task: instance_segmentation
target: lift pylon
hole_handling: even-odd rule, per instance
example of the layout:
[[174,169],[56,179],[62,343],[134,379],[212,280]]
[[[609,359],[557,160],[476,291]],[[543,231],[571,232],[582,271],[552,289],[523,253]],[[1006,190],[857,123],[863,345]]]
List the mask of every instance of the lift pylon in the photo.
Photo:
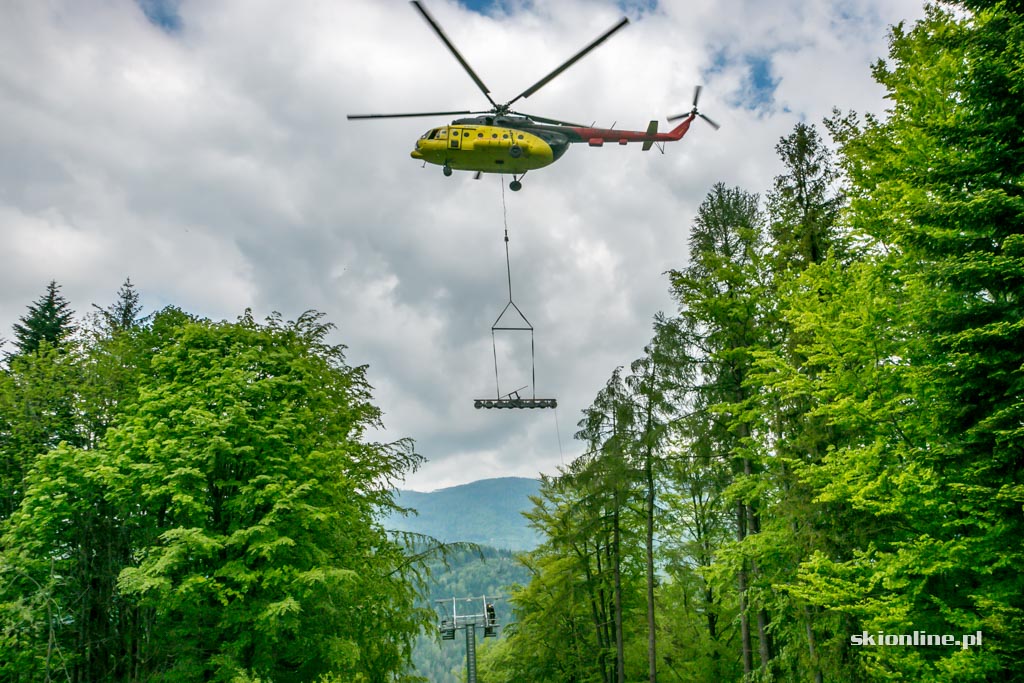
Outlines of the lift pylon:
[[484,638],[497,636],[499,626],[494,607],[494,602],[503,598],[499,596],[480,596],[463,598],[450,598],[435,600],[440,617],[439,629],[442,640],[454,640],[456,630],[464,629],[466,638],[466,651],[467,683],[477,683],[476,661],[476,630],[479,625],[483,628]]

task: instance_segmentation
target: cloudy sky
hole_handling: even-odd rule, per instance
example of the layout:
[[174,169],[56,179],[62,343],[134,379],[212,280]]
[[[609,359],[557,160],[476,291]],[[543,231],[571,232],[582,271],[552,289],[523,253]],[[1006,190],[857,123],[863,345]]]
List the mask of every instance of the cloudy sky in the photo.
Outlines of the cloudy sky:
[[[704,85],[700,109],[723,126],[719,132],[697,120],[684,140],[644,154],[638,146],[574,147],[554,166],[527,174],[522,192],[509,193],[499,175],[443,174],[408,157],[417,137],[446,118],[346,121],[346,114],[486,108],[487,101],[410,4],[400,0],[5,0],[0,12],[0,337],[55,278],[78,312],[110,303],[126,276],[136,283],[148,312],[170,304],[213,319],[234,319],[249,306],[260,318],[276,310],[292,319],[308,308],[327,312],[352,364],[366,364],[388,428],[379,438],[413,437],[429,462],[405,484],[424,491],[483,478],[548,474],[582,450],[571,438],[581,413],[616,367],[640,356],[657,310],[673,310],[664,271],[685,266],[688,228],[703,197],[716,181],[763,193],[780,170],[773,146],[800,121],[819,123],[835,107],[882,113],[886,104],[868,66],[886,53],[888,25],[922,16],[920,0],[668,0],[643,2],[600,0],[425,0],[425,4],[500,103],[513,98],[625,15],[631,25],[517,107],[532,114],[641,131],[649,121],[689,110],[694,85]],[[496,395],[491,326],[508,299],[502,232],[507,214],[514,300],[536,329],[536,396],[558,398],[558,410],[474,410],[471,399]],[[501,393],[530,383],[529,333],[497,333]]]

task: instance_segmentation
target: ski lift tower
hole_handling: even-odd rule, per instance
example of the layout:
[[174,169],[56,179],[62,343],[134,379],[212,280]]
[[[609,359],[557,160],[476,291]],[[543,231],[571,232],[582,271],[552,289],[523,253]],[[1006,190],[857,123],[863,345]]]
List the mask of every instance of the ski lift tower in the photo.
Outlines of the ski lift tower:
[[476,650],[476,628],[480,625],[483,629],[483,638],[496,637],[499,626],[495,617],[494,601],[501,599],[500,597],[478,596],[480,597],[450,598],[435,600],[440,618],[439,629],[442,640],[455,640],[457,630],[464,630],[466,639],[466,653],[467,683],[477,683]]

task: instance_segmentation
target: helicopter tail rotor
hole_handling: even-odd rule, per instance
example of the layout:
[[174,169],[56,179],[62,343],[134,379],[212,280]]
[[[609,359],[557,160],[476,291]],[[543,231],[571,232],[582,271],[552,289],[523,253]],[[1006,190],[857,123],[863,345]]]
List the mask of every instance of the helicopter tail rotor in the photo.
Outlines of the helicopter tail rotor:
[[704,120],[716,130],[720,129],[720,125],[708,117],[698,111],[698,103],[702,90],[702,86],[696,85],[695,89],[692,107],[691,111],[668,117],[668,121],[672,121],[687,117],[698,117]]

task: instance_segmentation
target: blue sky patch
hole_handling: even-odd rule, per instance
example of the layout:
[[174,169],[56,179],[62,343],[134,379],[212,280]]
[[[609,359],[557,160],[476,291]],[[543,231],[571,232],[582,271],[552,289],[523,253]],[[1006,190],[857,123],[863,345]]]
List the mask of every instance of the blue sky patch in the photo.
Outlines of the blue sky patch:
[[729,55],[725,50],[719,50],[712,55],[710,62],[702,71],[702,78],[707,86],[715,80],[715,76],[730,70],[739,69],[742,74],[742,86],[728,96],[730,104],[750,110],[764,110],[770,108],[774,101],[774,94],[780,80],[773,72],[772,58],[770,54]]
[[182,22],[178,11],[181,0],[136,0],[137,4],[151,23],[167,33],[173,34],[179,32],[182,28]]
[[631,17],[655,12],[658,7],[658,0],[620,0],[616,3],[622,11]]
[[509,7],[510,3],[506,0],[459,0],[459,4],[470,10],[486,16],[492,16],[500,10],[507,13],[511,8]]
[[748,78],[749,90],[748,94],[751,95],[751,101],[747,106],[751,108],[758,108],[771,104],[774,98],[774,92],[780,81],[777,77],[773,77],[771,57],[747,55],[745,61],[749,71]]
[[[532,0],[459,0],[459,4],[468,9],[483,15],[492,16],[497,13],[511,14],[516,10],[532,7]],[[658,6],[658,0],[618,0],[617,5],[625,13],[631,16],[635,16],[654,12]]]

